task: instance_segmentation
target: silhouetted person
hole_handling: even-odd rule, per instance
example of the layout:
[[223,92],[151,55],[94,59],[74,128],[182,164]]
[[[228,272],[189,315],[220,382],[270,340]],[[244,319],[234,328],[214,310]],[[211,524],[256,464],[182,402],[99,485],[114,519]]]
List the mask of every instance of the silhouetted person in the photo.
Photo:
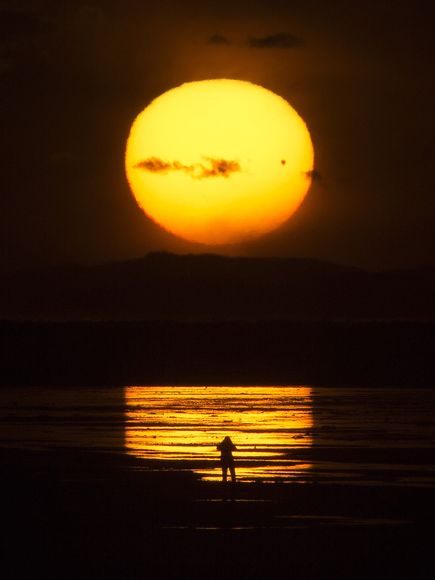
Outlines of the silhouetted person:
[[221,456],[222,478],[223,482],[227,482],[227,473],[228,469],[230,470],[231,480],[234,484],[236,482],[236,478],[234,460],[232,452],[237,449],[229,436],[226,436],[217,446],[217,450],[221,451]]

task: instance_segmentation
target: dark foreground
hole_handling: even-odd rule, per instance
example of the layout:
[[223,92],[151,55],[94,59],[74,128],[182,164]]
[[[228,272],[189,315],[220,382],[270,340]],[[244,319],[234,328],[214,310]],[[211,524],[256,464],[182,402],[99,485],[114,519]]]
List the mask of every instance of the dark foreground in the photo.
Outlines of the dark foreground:
[[227,485],[201,482],[189,471],[153,472],[145,462],[121,455],[70,450],[32,451],[8,449],[0,452],[3,477],[3,556],[1,574],[2,578],[109,578],[123,579],[152,578],[291,578],[297,579],[350,578],[432,578],[432,545],[434,534],[434,489],[430,487],[379,485],[260,483]]

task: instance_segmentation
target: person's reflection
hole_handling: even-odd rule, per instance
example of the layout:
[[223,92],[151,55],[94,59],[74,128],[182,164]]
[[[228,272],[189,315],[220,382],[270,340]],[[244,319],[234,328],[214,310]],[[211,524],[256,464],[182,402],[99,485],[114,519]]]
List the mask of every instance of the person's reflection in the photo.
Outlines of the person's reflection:
[[217,450],[221,452],[221,457],[222,477],[222,481],[225,483],[227,480],[227,472],[229,468],[231,476],[231,480],[234,484],[236,481],[234,458],[231,452],[237,449],[229,436],[226,436],[217,446]]

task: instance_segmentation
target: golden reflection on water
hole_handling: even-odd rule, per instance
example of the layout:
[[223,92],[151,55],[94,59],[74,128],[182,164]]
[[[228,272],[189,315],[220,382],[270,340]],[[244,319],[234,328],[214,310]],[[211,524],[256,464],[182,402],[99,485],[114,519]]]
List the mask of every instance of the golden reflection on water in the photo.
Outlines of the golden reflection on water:
[[206,480],[220,479],[219,456],[215,446],[226,435],[230,435],[237,448],[235,453],[237,478],[242,480],[288,478],[299,477],[310,468],[310,464],[297,462],[291,453],[298,449],[311,446],[313,425],[311,388],[304,386],[209,386],[176,387],[172,386],[130,386],[125,388],[126,419],[125,424],[125,445],[127,452],[137,457],[163,461],[178,467],[182,459]]

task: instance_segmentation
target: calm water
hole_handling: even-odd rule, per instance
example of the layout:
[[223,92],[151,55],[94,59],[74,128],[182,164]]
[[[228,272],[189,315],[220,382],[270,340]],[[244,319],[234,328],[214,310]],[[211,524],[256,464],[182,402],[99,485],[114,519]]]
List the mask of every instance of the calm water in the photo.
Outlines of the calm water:
[[308,481],[423,486],[435,486],[435,389],[339,389],[302,386],[207,386],[184,387],[164,386],[129,386],[114,388],[66,388],[16,387],[0,389],[0,443],[3,447],[46,448],[74,447],[129,454],[143,459],[143,469],[192,469],[208,480],[219,479],[220,475],[216,445],[225,435],[230,435],[237,446],[236,461],[238,478],[243,481],[280,479],[304,482]]

